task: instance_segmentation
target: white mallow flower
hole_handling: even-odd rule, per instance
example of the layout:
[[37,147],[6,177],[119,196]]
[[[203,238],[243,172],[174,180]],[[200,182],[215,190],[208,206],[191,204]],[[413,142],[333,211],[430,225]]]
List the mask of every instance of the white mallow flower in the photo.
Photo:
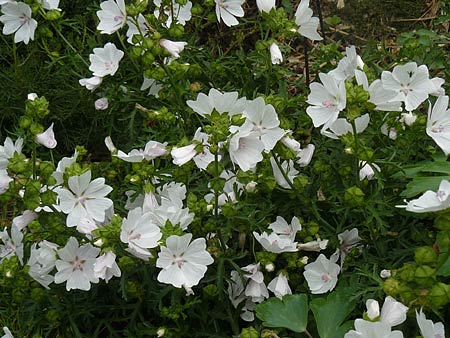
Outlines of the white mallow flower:
[[315,146],[312,144],[308,144],[305,148],[301,149],[298,151],[296,156],[297,160],[296,162],[300,167],[304,167],[308,165],[311,161],[315,150]]
[[30,40],[34,40],[34,34],[37,27],[37,21],[31,17],[32,11],[30,6],[22,2],[9,2],[1,6],[1,10],[4,15],[0,16],[0,21],[4,24],[2,33],[5,35],[15,33],[14,42],[17,43],[22,41],[26,44],[28,44]]
[[69,189],[64,188],[58,189],[59,205],[62,212],[68,215],[66,221],[66,225],[69,227],[77,226],[80,221],[84,218],[86,218],[100,222],[105,220],[106,211],[113,206],[113,201],[105,197],[108,194],[112,191],[111,187],[105,184],[105,178],[97,178],[91,182],[91,171],[89,171],[79,176],[71,176],[68,181]]
[[373,163],[368,163],[365,161],[359,161],[360,168],[361,168],[359,172],[359,177],[360,181],[362,181],[367,178],[367,180],[371,180],[373,179],[375,175],[375,171],[379,172],[382,170],[381,169],[377,164]]
[[0,338],[14,338],[14,337],[8,327],[3,327],[3,329],[4,335]]
[[87,90],[93,91],[100,86],[103,80],[103,77],[98,76],[94,76],[90,78],[83,78],[79,80],[79,84],[82,86],[86,87]]
[[124,218],[122,223],[120,237],[121,241],[128,244],[128,251],[137,257],[147,261],[152,255],[148,249],[157,247],[159,243],[157,242],[163,237],[159,227],[153,222],[150,213],[143,213],[142,209],[139,207],[129,211],[127,218]]
[[300,151],[301,147],[301,144],[293,138],[286,136],[282,138],[281,141],[284,145],[293,151],[296,152]]
[[251,301],[257,303],[262,302],[264,299],[269,297],[268,290],[264,282],[264,278],[263,274],[260,270],[260,263],[255,264],[251,264],[241,269],[248,273],[243,276],[249,281],[244,292],[247,297],[251,297]]
[[[348,122],[346,118],[338,118],[335,122],[330,125],[328,129],[322,129],[321,134],[331,138],[337,139],[341,136],[348,134],[348,133],[353,134],[353,129],[352,125]],[[365,114],[358,117],[354,120],[355,124],[355,128],[357,133],[361,133],[368,127],[370,120],[369,114]]]
[[264,143],[260,140],[260,136],[258,132],[253,131],[253,126],[250,124],[246,124],[245,129],[241,127],[231,138],[229,142],[229,153],[231,161],[239,166],[242,171],[247,171],[255,167],[257,163],[261,162],[263,158],[262,152],[264,151],[265,147]]
[[319,25],[319,19],[316,17],[312,17],[313,11],[309,7],[309,0],[301,0],[300,4],[299,4],[295,14],[295,23],[299,26],[298,31],[301,35],[313,41],[315,40],[318,41],[324,39],[318,34],[317,30]]
[[119,67],[119,61],[124,57],[124,52],[120,50],[112,43],[108,43],[102,48],[94,48],[93,50],[94,54],[90,54],[89,57],[91,64],[88,70],[92,71],[94,76],[103,77],[107,75],[114,75],[117,71]]
[[146,143],[146,144],[144,149],[133,149],[127,154],[120,150],[119,150],[115,156],[127,162],[141,162],[144,160],[152,160],[158,157],[163,156],[167,154],[166,145],[156,141],[150,141]]
[[283,272],[281,272],[278,276],[273,279],[268,285],[267,288],[274,293],[276,297],[281,298],[285,295],[289,294],[293,294],[292,293],[290,286],[289,286],[287,277],[285,276]]
[[99,279],[95,276],[94,269],[94,265],[100,249],[93,246],[89,243],[79,246],[77,239],[71,236],[64,248],[58,250],[57,253],[59,258],[55,263],[57,271],[55,275],[55,283],[58,284],[66,282],[66,290],[77,289],[88,291],[91,287],[91,283],[98,283]]
[[2,194],[6,192],[9,188],[9,183],[14,180],[13,179],[9,177],[6,169],[0,169],[0,194]]
[[217,18],[220,23],[221,19],[228,27],[234,26],[240,24],[236,17],[244,17],[244,11],[242,7],[244,0],[215,0],[216,5],[215,9]]
[[0,263],[5,259],[16,255],[21,265],[23,265],[23,254],[24,256],[23,247],[23,243],[22,243],[24,235],[16,226],[12,226],[10,231],[11,237],[8,233],[6,227],[5,227],[3,231],[0,231],[0,239],[4,245],[0,245]]
[[25,210],[22,215],[17,216],[13,218],[12,225],[13,226],[17,227],[17,229],[21,231],[23,229],[34,220],[39,216],[33,211],[29,210]]
[[149,30],[149,25],[142,13],[139,13],[138,17],[137,18],[137,22],[139,26],[139,28],[136,26],[135,21],[129,18],[127,22],[128,28],[127,33],[126,31],[127,41],[129,43],[138,45],[142,43],[138,42],[140,43],[133,43],[133,36],[136,35],[141,35],[145,36],[148,34]]
[[66,168],[70,167],[72,164],[76,162],[78,156],[78,152],[76,149],[72,157],[64,157],[58,162],[56,170],[52,173],[52,175],[56,180],[56,185],[62,185],[64,181],[63,176],[65,172]]
[[406,208],[407,211],[419,213],[432,212],[444,210],[450,207],[450,182],[446,180],[442,180],[438,189],[436,192],[430,190],[426,191],[423,195],[416,199],[407,202],[407,205],[399,205],[395,207],[402,208]]
[[172,57],[176,59],[180,57],[179,53],[181,53],[184,49],[184,48],[187,44],[187,42],[176,42],[166,39],[161,39],[159,43],[161,47],[162,47],[167,50],[166,51],[172,55]]
[[329,240],[321,240],[320,238],[316,239],[316,240],[305,243],[298,244],[298,248],[299,250],[308,251],[312,251],[319,252],[322,250],[326,249],[326,248],[328,244]]
[[433,139],[444,152],[447,156],[450,152],[450,109],[448,109],[449,100],[449,96],[439,96],[435,102],[434,106],[429,105],[428,114],[428,118],[426,130],[427,134]]
[[283,161],[281,164],[281,169],[278,166],[276,161],[274,157],[270,157],[270,161],[276,182],[282,187],[286,189],[292,189],[290,185],[284,176],[281,170],[283,170],[283,171],[286,175],[291,183],[293,183],[294,178],[299,174],[299,171],[295,169],[293,160]]
[[[176,1],[172,0],[170,4],[165,6],[164,11],[163,11],[167,19],[165,23],[166,27],[170,27],[175,20],[175,24],[180,24],[184,26],[186,22],[190,20],[192,16],[191,12],[192,6],[192,1],[187,1],[185,5],[179,5]],[[160,9],[162,1],[160,0],[154,0],[155,7],[154,14],[156,18],[160,18]]]
[[61,11],[61,9],[59,7],[59,0],[38,0],[42,5],[44,9],[49,10],[56,10]]
[[54,283],[54,276],[49,273],[54,269],[56,260],[56,253],[58,248],[57,244],[52,243],[45,240],[38,243],[40,244],[34,243],[33,244],[30,251],[30,257],[27,263],[29,267],[28,274],[35,280],[47,289],[49,289],[49,284]]
[[406,320],[406,314],[409,308],[407,307],[390,296],[387,296],[384,302],[380,313],[379,309],[379,305],[376,300],[370,299],[366,301],[367,315],[370,320],[374,320],[379,316],[379,321],[387,327],[391,327],[396,326],[402,323]]
[[293,242],[290,238],[285,238],[287,237],[282,238],[277,234],[273,232],[270,235],[265,232],[264,231],[261,235],[254,231],[253,234],[256,239],[264,248],[267,251],[275,253],[290,252],[294,252],[298,251],[297,246],[297,242]]
[[231,275],[230,280],[226,281],[228,282],[228,286],[227,290],[228,292],[228,296],[234,308],[237,308],[240,303],[244,300],[246,299],[246,297],[244,293],[245,287],[243,281],[243,279],[237,271],[233,270],[232,272],[231,270]]
[[115,32],[125,25],[127,21],[127,17],[125,5],[125,0],[108,0],[100,3],[101,10],[97,11],[97,16],[99,17],[100,21],[97,27],[97,30],[101,31],[101,34],[111,34]]
[[351,80],[355,75],[355,70],[359,69],[363,69],[364,63],[359,55],[356,54],[356,49],[354,45],[350,47],[346,47],[346,56],[341,59],[338,63],[338,67],[328,73],[328,74],[334,76],[338,80]]
[[23,138],[18,138],[14,143],[11,138],[7,137],[5,140],[4,145],[0,145],[0,170],[4,169],[8,169],[7,168],[9,161],[9,159],[13,157],[15,152],[16,153],[21,154],[23,143]]
[[194,149],[196,148],[196,144],[191,144],[186,146],[180,147],[179,148],[175,147],[171,150],[171,154],[173,161],[173,163],[179,166],[181,166],[185,164],[191,160],[197,153],[198,152]]
[[147,95],[152,95],[156,97],[157,98],[159,98],[159,93],[162,88],[163,88],[163,85],[159,83],[154,79],[150,78],[146,78],[144,75],[144,80],[140,88],[142,91],[149,89]]
[[107,109],[109,105],[108,98],[104,97],[97,99],[94,103],[95,109],[98,110],[105,110]]
[[286,220],[282,217],[281,216],[277,216],[276,221],[272,223],[267,227],[272,230],[273,230],[274,233],[278,234],[280,238],[287,238],[291,240],[293,242],[295,241],[296,233],[302,229],[299,219],[295,216],[292,217],[291,224],[288,224]]
[[57,144],[54,133],[53,129],[54,123],[52,123],[49,128],[42,133],[37,134],[35,138],[36,142],[43,145],[48,148],[51,149],[55,148]]
[[206,117],[206,115],[210,115],[214,109],[220,114],[227,113],[231,116],[238,114],[242,114],[246,106],[247,101],[245,97],[241,98],[238,98],[239,95],[238,92],[228,92],[222,93],[216,89],[211,88],[208,94],[200,93],[195,101],[191,100],[186,101],[186,104],[190,107],[197,113],[203,117]]
[[375,104],[375,110],[386,111],[390,112],[393,111],[402,111],[402,102],[397,98],[398,94],[396,91],[384,88],[380,79],[377,79],[369,85],[368,81],[367,76],[364,72],[356,68],[354,72],[357,84],[363,86],[363,89],[368,92],[370,97],[368,102]]
[[445,338],[445,331],[444,326],[442,322],[433,323],[431,320],[427,319],[425,315],[422,311],[422,309],[421,308],[419,314],[416,309],[416,318],[421,334],[423,338]]
[[312,120],[315,127],[323,126],[323,130],[328,129],[337,119],[340,111],[342,111],[346,106],[346,91],[344,81],[338,81],[331,75],[320,72],[319,77],[322,83],[323,84],[315,83],[310,84],[310,93],[307,102],[311,105],[305,110]]
[[406,112],[408,113],[402,113],[401,115],[400,122],[407,126],[412,126],[415,122],[417,119],[417,115],[411,112]]
[[167,238],[166,242],[166,246],[161,246],[161,250],[158,255],[156,266],[162,269],[158,275],[157,280],[162,283],[170,284],[178,288],[185,287],[191,287],[197,285],[207,271],[207,266],[213,263],[213,259],[206,249],[206,242],[204,238],[197,238],[191,242],[192,234],[189,233],[182,236],[173,235]]
[[272,64],[279,64],[283,62],[283,59],[282,54],[280,49],[276,43],[272,43],[270,46],[270,52],[271,60]]
[[171,198],[166,198],[162,197],[160,205],[152,210],[148,211],[151,216],[152,222],[161,228],[164,228],[168,220],[173,226],[178,225],[182,230],[186,230],[189,225],[192,221],[194,217],[194,213],[189,213],[189,208],[183,208],[183,204],[182,199],[177,197]]
[[286,134],[286,130],[279,128],[280,122],[273,106],[265,103],[264,99],[261,97],[257,97],[256,99],[247,101],[243,114],[246,118],[245,123],[241,126],[240,130],[245,130],[249,128],[248,124],[251,124],[253,132],[256,132],[262,142],[263,142],[265,151],[268,152],[273,149],[278,141]]
[[270,12],[272,8],[276,8],[276,1],[274,0],[256,0],[256,2],[259,12],[264,12],[268,13]]
[[430,94],[430,95],[437,96],[445,95],[445,89],[441,87],[445,82],[445,80],[441,78],[437,77],[433,78],[431,80],[435,87],[435,91],[431,93]]
[[380,322],[371,322],[360,319],[356,319],[354,323],[355,330],[351,330],[344,335],[344,338],[403,338],[403,333],[399,330],[392,331],[390,326]]
[[337,277],[340,271],[340,267],[335,263],[329,260],[322,254],[320,254],[316,261],[305,266],[303,274],[307,282],[312,294],[322,294],[333,290],[337,283]]
[[[332,255],[337,257],[335,259],[336,262],[339,255],[340,257],[340,264],[341,268],[342,268],[345,258],[348,252],[353,248],[358,245],[358,244],[362,239],[359,237],[357,228],[354,228],[349,231],[350,230],[346,230],[338,235],[340,246],[337,250],[335,254]],[[333,261],[333,256],[332,259]]]
[[116,256],[112,251],[108,251],[108,252],[96,258],[94,265],[94,274],[96,278],[104,279],[106,283],[114,276],[119,277],[121,276],[121,272],[115,260]]
[[383,71],[381,75],[381,80],[383,88],[397,92],[396,100],[405,102],[405,108],[407,111],[411,111],[417,108],[423,102],[427,99],[429,95],[435,91],[436,87],[430,79],[428,69],[426,65],[417,66],[416,62],[410,62],[404,65],[399,65],[394,68],[392,72],[387,71]]

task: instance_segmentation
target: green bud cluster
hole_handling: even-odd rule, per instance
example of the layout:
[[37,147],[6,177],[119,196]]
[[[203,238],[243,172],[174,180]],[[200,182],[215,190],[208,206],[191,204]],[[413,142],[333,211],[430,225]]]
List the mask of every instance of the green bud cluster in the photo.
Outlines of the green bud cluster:
[[259,338],[260,336],[259,332],[253,327],[251,326],[252,327],[244,328],[243,328],[239,336],[241,338]]
[[347,101],[345,113],[348,120],[352,121],[361,116],[363,112],[363,108],[368,100],[369,96],[368,92],[364,90],[363,86],[356,85],[346,80],[345,85],[347,93]]

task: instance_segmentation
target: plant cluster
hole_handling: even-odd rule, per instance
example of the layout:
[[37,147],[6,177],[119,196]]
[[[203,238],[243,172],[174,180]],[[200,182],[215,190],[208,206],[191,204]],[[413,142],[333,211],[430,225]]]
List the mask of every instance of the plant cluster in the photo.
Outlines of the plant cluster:
[[[427,56],[414,48],[414,35],[403,34],[404,47],[397,56],[381,49],[361,58],[355,46],[347,46],[342,54],[338,43],[324,43],[318,29],[320,22],[306,0],[294,6],[288,1],[277,7],[274,0],[257,0],[255,4],[237,0],[192,1],[182,0],[109,0],[86,5],[84,18],[70,18],[71,6],[57,0],[32,0],[24,2],[0,1],[4,40],[10,45],[15,69],[19,69],[18,58],[42,51],[52,63],[65,68],[65,47],[77,72],[76,83],[101,117],[111,121],[104,135],[97,135],[106,154],[100,160],[79,144],[66,155],[57,154],[61,121],[44,92],[30,89],[10,133],[0,145],[0,203],[1,207],[0,258],[0,321],[6,337],[284,337],[356,338],[445,337],[450,311],[450,166],[447,160],[450,149],[450,112],[442,60],[429,67],[416,58]],[[444,59],[435,35],[418,31],[436,57]],[[88,31],[82,41],[67,32]],[[309,69],[318,75],[308,84]],[[303,64],[296,59],[305,51]]]

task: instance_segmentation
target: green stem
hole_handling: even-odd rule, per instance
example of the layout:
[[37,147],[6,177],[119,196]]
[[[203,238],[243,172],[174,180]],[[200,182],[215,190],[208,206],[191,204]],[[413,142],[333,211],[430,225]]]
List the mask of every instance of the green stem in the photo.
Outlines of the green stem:
[[359,174],[360,168],[358,155],[359,151],[359,143],[357,131],[356,127],[355,120],[352,120],[351,122],[354,140],[355,154],[354,155],[355,162],[354,166],[355,170],[356,186],[358,186],[360,185]]
[[53,22],[51,24],[52,26],[59,36],[67,45],[81,60],[85,65],[89,67],[90,65],[78,52],[73,46],[65,37],[61,32],[56,26]]
[[37,143],[33,142],[32,157],[32,172],[33,180],[36,180],[37,176],[36,169],[36,152],[37,152],[36,148],[36,144]]
[[[214,217],[216,225],[217,234],[219,239],[222,251],[225,252],[226,250],[226,246],[221,233],[221,229],[219,223],[219,210],[218,206],[219,200],[219,191],[214,186]],[[217,150],[214,155],[214,165],[215,171],[214,169],[215,175],[214,179],[215,181],[219,180],[219,166],[218,155]]]

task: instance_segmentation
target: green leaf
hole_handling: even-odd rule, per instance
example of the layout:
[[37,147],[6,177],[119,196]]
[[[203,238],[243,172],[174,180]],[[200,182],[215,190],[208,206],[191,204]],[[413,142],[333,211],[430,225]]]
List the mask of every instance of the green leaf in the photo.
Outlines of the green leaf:
[[353,302],[349,302],[347,295],[335,291],[326,298],[319,298],[312,301],[310,306],[315,318],[319,335],[322,338],[342,338],[347,331],[352,327],[354,321],[348,321],[343,324],[344,321],[354,309],[355,305]]
[[282,299],[276,298],[271,298],[256,306],[256,314],[259,319],[263,321],[263,325],[267,327],[286,328],[297,333],[305,332],[307,323],[308,311],[308,307],[307,296],[304,294],[296,294],[294,295],[285,295]]
[[430,177],[415,177],[412,182],[408,183],[405,190],[399,195],[409,198],[415,196],[428,190],[437,190],[442,180],[450,180],[450,176],[434,176]]
[[450,276],[450,257],[447,252],[447,254],[443,255],[440,255],[439,260],[439,261],[442,259],[446,259],[444,263],[441,265],[436,274],[439,276],[443,276],[446,277]]

